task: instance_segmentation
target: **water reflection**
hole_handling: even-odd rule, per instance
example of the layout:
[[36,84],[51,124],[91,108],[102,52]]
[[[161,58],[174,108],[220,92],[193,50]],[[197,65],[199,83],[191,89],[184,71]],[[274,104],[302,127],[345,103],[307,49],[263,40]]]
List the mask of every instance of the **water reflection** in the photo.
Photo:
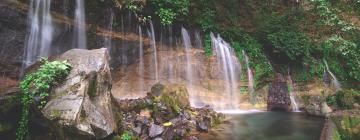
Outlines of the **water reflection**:
[[321,131],[325,119],[315,117],[311,117],[301,113],[270,112],[264,112],[262,113],[247,114],[237,115],[230,115],[228,123],[218,127],[208,134],[199,134],[204,135],[199,137],[205,140],[319,140]]

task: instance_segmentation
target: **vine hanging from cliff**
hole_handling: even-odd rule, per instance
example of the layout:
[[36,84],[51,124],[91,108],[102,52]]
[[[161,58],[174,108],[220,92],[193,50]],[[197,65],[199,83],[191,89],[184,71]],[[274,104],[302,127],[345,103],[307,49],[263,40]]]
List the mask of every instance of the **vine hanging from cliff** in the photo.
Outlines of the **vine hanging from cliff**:
[[36,72],[26,75],[25,79],[20,83],[20,88],[22,93],[21,98],[22,110],[20,119],[19,126],[16,133],[16,140],[23,140],[27,138],[28,132],[28,127],[29,109],[32,104],[36,104],[40,110],[46,103],[46,99],[49,95],[49,91],[51,86],[55,85],[60,79],[68,75],[72,66],[66,61],[54,61],[50,62],[46,59],[42,59],[43,64]]

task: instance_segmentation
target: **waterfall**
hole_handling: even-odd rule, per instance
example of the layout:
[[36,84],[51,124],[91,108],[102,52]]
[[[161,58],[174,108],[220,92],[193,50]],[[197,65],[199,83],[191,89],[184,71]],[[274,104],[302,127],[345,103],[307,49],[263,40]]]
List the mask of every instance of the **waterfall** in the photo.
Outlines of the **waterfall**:
[[107,51],[111,52],[112,44],[112,39],[113,25],[114,17],[114,13],[112,9],[110,9],[110,15],[108,27],[107,26],[108,32],[108,36],[107,34],[104,38],[104,46],[109,50]]
[[340,90],[341,88],[341,84],[340,83],[334,74],[330,71],[327,61],[325,59],[323,60],[326,67],[326,70],[330,75],[332,77],[332,81],[336,89],[336,91]]
[[293,83],[290,72],[290,67],[288,67],[288,81],[289,91],[291,103],[293,113],[294,112],[300,112],[297,102],[296,102]]
[[144,89],[144,62],[143,58],[144,54],[143,49],[143,43],[142,34],[142,30],[141,26],[138,27],[139,31],[139,68],[138,66],[139,70],[138,68],[139,78],[139,88],[142,92]]
[[212,32],[210,35],[211,36],[212,44],[215,54],[216,55],[219,68],[219,70],[222,70],[222,77],[224,81],[223,85],[225,89],[223,98],[221,102],[226,103],[224,106],[218,106],[215,104],[214,108],[218,110],[238,109],[239,100],[238,93],[239,95],[238,86],[238,76],[239,72],[235,71],[240,67],[240,64],[235,56],[233,49],[232,49],[228,43],[223,40],[220,36],[217,37],[216,38]]
[[28,38],[26,44],[26,49],[24,52],[25,61],[23,65],[23,69],[22,71],[27,67],[33,63],[40,57],[48,57],[50,51],[53,35],[53,31],[54,31],[52,22],[52,18],[50,8],[51,0],[31,0],[30,5],[30,7],[28,15],[30,27],[30,33],[28,34]]
[[[121,56],[121,62],[122,64],[126,64],[128,63],[127,56],[125,52],[126,52],[125,49],[127,47],[124,39],[123,41],[122,39],[121,44],[121,49],[122,47],[121,52],[120,58]],[[121,21],[121,32],[124,37],[126,36],[125,25],[124,20],[124,16],[122,16]],[[125,71],[125,68],[122,68],[122,71]],[[132,16],[128,17],[131,18],[131,17]]]
[[202,40],[199,30],[196,30],[194,34],[196,35],[194,35],[195,37],[195,43],[197,48],[202,48],[203,44],[202,45]]
[[245,56],[245,62],[247,67],[248,83],[248,88],[249,94],[253,94],[254,92],[254,83],[252,71],[250,67],[249,58],[247,54],[246,54],[244,50],[242,51],[244,58]]
[[191,57],[192,53],[191,48],[192,50],[191,43],[191,42],[189,34],[187,30],[183,27],[182,27],[181,31],[183,42],[183,44],[185,48],[186,66],[186,76],[187,84],[186,84],[188,89],[190,93],[190,101],[193,106],[197,106],[197,103],[195,103],[196,99],[195,98],[194,93],[192,89],[193,82],[192,65],[191,66],[192,59]]
[[153,50],[153,54],[154,68],[155,73],[154,73],[156,81],[157,82],[159,81],[158,70],[157,52],[156,41],[154,27],[152,21],[150,21],[150,28],[151,32],[150,34],[151,42],[151,46]]
[[86,40],[86,30],[85,15],[84,0],[76,0],[75,18],[75,36],[76,38],[75,42],[76,42],[74,47],[77,48],[83,49],[87,49]]
[[[172,61],[171,60],[167,60],[166,59],[167,63],[169,70],[168,70],[170,82],[173,83],[175,83],[174,76],[175,78],[174,73],[174,65]],[[172,44],[173,46],[173,37],[172,26],[170,25],[168,26],[169,36],[169,49],[170,53],[169,51],[170,54],[174,54]]]
[[193,80],[191,61],[192,60],[191,57],[191,43],[189,35],[187,30],[186,30],[183,26],[181,30],[183,42],[185,48],[186,64],[186,80],[187,80],[189,85],[191,85]]

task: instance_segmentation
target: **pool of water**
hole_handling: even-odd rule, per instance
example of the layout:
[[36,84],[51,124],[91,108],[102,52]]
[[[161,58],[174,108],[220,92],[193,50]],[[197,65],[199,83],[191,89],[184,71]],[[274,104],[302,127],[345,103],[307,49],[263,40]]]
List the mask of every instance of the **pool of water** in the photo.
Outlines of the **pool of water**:
[[308,116],[302,113],[271,112],[259,112],[261,113],[241,114],[237,114],[227,115],[228,120],[223,124],[220,125],[207,134],[203,133],[199,136],[200,140],[319,140],[322,128],[325,121],[321,118]]

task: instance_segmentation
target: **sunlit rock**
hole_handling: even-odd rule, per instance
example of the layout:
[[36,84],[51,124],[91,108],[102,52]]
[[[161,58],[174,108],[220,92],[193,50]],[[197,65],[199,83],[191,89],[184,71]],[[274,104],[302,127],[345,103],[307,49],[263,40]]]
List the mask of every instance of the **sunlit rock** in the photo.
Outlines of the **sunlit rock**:
[[113,102],[110,91],[111,87],[111,78],[108,60],[109,60],[107,49],[85,50],[73,49],[61,55],[57,60],[68,60],[72,67],[70,73],[63,82],[53,88],[48,102],[42,110],[43,115],[48,121],[51,127],[59,139],[67,139],[68,137],[91,138],[97,138],[95,139],[103,138],[113,133],[116,126],[112,108],[112,102]]

